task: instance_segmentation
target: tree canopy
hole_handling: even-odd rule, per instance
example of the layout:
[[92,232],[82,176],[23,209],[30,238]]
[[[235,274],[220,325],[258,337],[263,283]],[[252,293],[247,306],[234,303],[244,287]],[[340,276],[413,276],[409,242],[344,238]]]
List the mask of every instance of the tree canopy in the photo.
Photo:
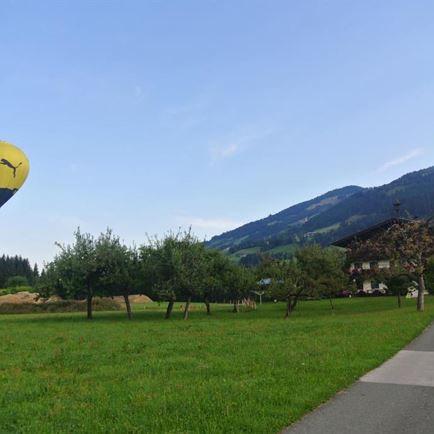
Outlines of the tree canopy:
[[[239,312],[241,302],[249,307],[255,306],[251,299],[259,291],[265,291],[269,298],[287,301],[287,317],[295,309],[300,297],[332,297],[346,285],[346,278],[343,272],[343,255],[334,249],[325,249],[316,245],[299,249],[291,259],[261,258],[260,266],[244,266],[236,263],[221,251],[210,249],[189,231],[170,233],[161,238],[154,237],[138,247],[127,246],[110,229],[96,237],[82,232],[78,229],[73,244],[58,244],[60,251],[44,269],[39,283],[40,291],[46,297],[53,294],[72,299],[85,299],[87,304],[87,317],[92,320],[92,301],[96,296],[107,297],[123,297],[129,319],[132,315],[129,298],[131,294],[144,294],[159,302],[167,302],[166,318],[171,318],[175,300],[183,303],[184,319],[188,319],[191,302],[203,302],[206,306],[207,314],[211,314],[211,302],[231,302],[235,313]],[[272,283],[263,286],[264,278]]]

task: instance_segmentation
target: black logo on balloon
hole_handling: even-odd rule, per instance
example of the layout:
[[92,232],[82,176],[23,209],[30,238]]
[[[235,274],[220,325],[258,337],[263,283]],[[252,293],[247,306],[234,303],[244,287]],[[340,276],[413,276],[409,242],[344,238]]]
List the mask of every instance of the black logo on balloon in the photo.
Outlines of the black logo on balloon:
[[15,166],[7,160],[5,159],[1,159],[0,162],[1,165],[4,165],[13,170],[13,176],[15,179],[16,175],[16,171],[22,164],[22,162],[21,162],[16,166]]

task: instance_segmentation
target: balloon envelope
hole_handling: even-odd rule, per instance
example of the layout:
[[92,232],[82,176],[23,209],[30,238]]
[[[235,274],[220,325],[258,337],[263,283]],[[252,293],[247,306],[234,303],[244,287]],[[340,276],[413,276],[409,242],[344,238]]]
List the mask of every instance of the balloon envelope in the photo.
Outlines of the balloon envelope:
[[29,173],[29,162],[25,154],[20,149],[13,145],[4,141],[0,141],[0,208],[17,192],[24,183]]

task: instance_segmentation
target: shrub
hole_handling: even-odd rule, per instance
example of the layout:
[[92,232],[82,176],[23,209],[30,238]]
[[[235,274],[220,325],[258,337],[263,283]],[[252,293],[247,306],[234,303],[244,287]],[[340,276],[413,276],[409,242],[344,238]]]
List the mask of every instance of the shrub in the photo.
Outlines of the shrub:
[[6,283],[6,287],[9,288],[13,288],[29,286],[29,283],[27,278],[23,276],[18,276],[20,275],[16,276],[9,277]]
[[10,288],[6,288],[0,289],[0,296],[11,294],[15,294],[21,292],[35,292],[34,288],[29,286],[17,286],[19,287]]

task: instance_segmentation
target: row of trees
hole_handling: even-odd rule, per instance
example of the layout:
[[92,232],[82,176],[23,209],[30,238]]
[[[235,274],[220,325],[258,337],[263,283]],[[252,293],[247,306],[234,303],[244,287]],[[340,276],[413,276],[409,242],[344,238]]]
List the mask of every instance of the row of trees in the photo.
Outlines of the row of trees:
[[124,296],[128,318],[132,316],[129,298],[130,294],[145,294],[160,302],[167,302],[166,318],[170,317],[176,300],[184,302],[184,319],[188,318],[191,301],[203,301],[211,315],[211,302],[232,302],[234,312],[238,312],[241,299],[249,297],[254,291],[265,292],[270,298],[287,302],[286,318],[290,315],[301,297],[332,296],[343,289],[348,281],[344,271],[344,256],[335,250],[312,246],[300,249],[292,260],[279,260],[264,256],[259,266],[247,268],[234,263],[220,251],[208,249],[190,232],[171,233],[161,239],[153,238],[140,247],[126,245],[109,230],[95,238],[78,230],[73,245],[58,245],[60,251],[51,263],[47,264],[41,275],[38,285],[40,293],[46,297],[55,294],[66,299],[87,299],[87,318],[92,319],[92,301],[95,296]]

